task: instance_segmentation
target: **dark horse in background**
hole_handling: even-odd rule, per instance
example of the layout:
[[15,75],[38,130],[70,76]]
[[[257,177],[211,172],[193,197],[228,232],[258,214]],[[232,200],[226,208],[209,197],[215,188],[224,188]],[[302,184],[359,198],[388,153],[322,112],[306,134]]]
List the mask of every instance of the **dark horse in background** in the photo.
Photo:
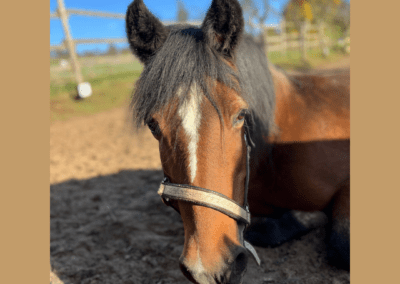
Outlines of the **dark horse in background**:
[[195,195],[200,192],[208,192],[209,201],[222,200],[245,209],[247,199],[252,216],[274,216],[252,224],[243,234],[244,226],[241,221],[220,206],[202,206],[208,202],[191,202],[183,198],[168,199],[168,204],[177,210],[182,218],[185,235],[184,247],[179,263],[182,271],[188,279],[195,283],[241,283],[247,266],[248,256],[243,237],[256,246],[274,246],[306,232],[306,228],[294,218],[290,210],[325,211],[329,221],[327,236],[328,261],[349,270],[350,205],[349,201],[350,171],[349,149],[350,143],[349,72],[294,75],[287,75],[268,63],[263,46],[244,34],[244,22],[241,8],[237,0],[213,0],[201,27],[182,25],[165,26],[147,10],[142,0],[135,0],[128,8],[126,19],[127,36],[133,53],[144,63],[144,69],[133,93],[132,106],[136,125],[146,124],[159,142],[160,156],[165,177],[172,189],[186,188]]

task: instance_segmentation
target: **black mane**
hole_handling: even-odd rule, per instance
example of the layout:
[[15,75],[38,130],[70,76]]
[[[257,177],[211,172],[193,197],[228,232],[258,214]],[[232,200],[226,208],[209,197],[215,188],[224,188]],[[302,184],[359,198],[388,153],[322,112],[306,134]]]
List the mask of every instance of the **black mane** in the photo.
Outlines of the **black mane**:
[[[235,53],[235,59],[238,72],[227,65],[223,54],[210,47],[204,39],[203,30],[197,27],[185,25],[168,26],[169,34],[165,42],[155,55],[149,58],[133,93],[132,102],[134,117],[137,127],[149,121],[153,113],[160,111],[173,99],[177,98],[178,88],[182,88],[184,94],[188,94],[191,86],[195,83],[201,92],[196,93],[204,95],[213,105],[222,119],[221,113],[214,101],[215,94],[212,93],[212,84],[217,81],[238,91],[249,104],[251,115],[247,120],[252,132],[267,136],[274,125],[273,116],[275,101],[274,85],[268,67],[268,62],[262,46],[249,36],[244,36],[240,42]],[[179,103],[183,103],[187,97],[184,95],[179,97]]]

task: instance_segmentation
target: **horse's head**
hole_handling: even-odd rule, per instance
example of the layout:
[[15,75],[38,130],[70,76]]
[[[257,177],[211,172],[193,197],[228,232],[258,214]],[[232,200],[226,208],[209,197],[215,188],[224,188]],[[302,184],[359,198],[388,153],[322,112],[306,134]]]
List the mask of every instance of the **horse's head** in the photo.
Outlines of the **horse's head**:
[[[170,183],[205,189],[215,192],[203,198],[215,200],[216,192],[243,206],[245,195],[246,161],[245,121],[249,106],[242,96],[235,56],[244,26],[242,11],[237,0],[214,0],[200,28],[185,26],[166,27],[149,12],[141,0],[135,0],[128,8],[126,20],[127,34],[132,51],[145,65],[141,77],[137,83],[132,102],[136,120],[138,124],[146,123],[159,143],[160,156],[164,173]],[[193,197],[199,192],[205,192],[200,189],[187,198],[172,198],[169,202],[182,216],[185,234],[185,244],[180,260],[180,267],[187,278],[196,283],[240,283],[246,268],[248,258],[243,239],[244,222],[210,206],[203,204]],[[194,198],[190,203],[190,197]]]

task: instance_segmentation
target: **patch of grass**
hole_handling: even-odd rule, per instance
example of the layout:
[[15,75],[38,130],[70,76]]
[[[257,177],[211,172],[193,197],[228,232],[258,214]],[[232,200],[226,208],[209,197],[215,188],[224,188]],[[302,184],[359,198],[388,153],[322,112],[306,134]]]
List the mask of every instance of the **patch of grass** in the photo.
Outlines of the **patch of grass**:
[[85,58],[86,57],[79,58],[81,65],[83,79],[91,84],[93,93],[90,97],[80,100],[76,100],[77,93],[75,77],[72,68],[62,69],[59,65],[57,60],[51,60],[50,65],[50,121],[65,120],[77,116],[89,115],[124,105],[128,105],[130,96],[134,87],[134,83],[138,78],[142,70],[142,65],[130,55],[120,55],[116,56],[104,56]]
[[[82,64],[86,62],[81,62],[82,75],[85,81],[87,81],[92,84],[97,84],[105,80],[123,80],[130,77],[138,72],[142,72],[142,67],[138,61],[130,60],[126,62],[104,62],[97,64],[92,62],[86,63],[87,65]],[[52,98],[56,97],[60,94],[67,92],[76,92],[76,83],[74,74],[71,68],[64,70],[57,66],[50,65],[50,97]],[[101,62],[102,58],[97,59]]]
[[319,66],[337,61],[344,57],[343,53],[338,52],[334,51],[330,51],[330,53],[326,58],[322,53],[322,52],[319,48],[307,50],[307,56],[305,61],[303,61],[300,50],[288,50],[288,51],[285,57],[281,52],[276,51],[274,52],[269,52],[268,57],[271,62],[272,63],[286,70],[290,70],[305,71],[310,70]]
[[[138,70],[134,71],[124,71],[116,73],[105,74],[103,73],[99,75],[95,76],[84,76],[85,80],[90,83],[92,87],[98,86],[102,84],[106,81],[111,81],[115,80],[120,81],[132,81],[133,78],[137,78],[140,74],[142,70]],[[50,80],[50,97],[55,98],[64,93],[77,93],[76,86],[76,82],[72,77],[67,79],[60,82],[55,80]]]
[[90,115],[116,107],[128,104],[131,93],[134,87],[134,83],[140,75],[140,71],[113,74],[108,76],[104,75],[88,80],[91,84],[93,92],[90,97],[80,100],[76,100],[76,83],[70,82],[57,89],[57,94],[50,97],[50,120],[65,120],[77,116]]

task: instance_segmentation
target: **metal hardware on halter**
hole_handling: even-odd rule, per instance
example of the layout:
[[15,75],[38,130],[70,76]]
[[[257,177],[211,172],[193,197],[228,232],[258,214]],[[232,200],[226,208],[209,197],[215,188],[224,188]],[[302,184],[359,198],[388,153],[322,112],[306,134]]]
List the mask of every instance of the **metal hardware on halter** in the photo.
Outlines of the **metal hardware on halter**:
[[261,263],[261,262],[260,258],[259,258],[257,253],[252,245],[248,242],[244,240],[244,246],[251,254],[254,258],[258,265],[262,264]]
[[[161,197],[164,204],[172,207],[179,212],[178,209],[171,205],[170,200],[181,200],[213,209],[218,211],[232,218],[240,223],[244,223],[246,228],[250,224],[251,218],[247,199],[250,174],[250,155],[251,147],[248,142],[245,131],[244,138],[246,146],[246,175],[245,184],[244,201],[242,206],[235,201],[220,193],[212,190],[194,186],[170,183],[168,177],[164,177],[159,188],[158,193]],[[254,248],[248,242],[243,240],[243,245],[252,255],[259,266],[260,264],[260,260]],[[242,230],[240,234],[244,234]],[[254,145],[252,141],[249,142]]]

